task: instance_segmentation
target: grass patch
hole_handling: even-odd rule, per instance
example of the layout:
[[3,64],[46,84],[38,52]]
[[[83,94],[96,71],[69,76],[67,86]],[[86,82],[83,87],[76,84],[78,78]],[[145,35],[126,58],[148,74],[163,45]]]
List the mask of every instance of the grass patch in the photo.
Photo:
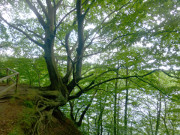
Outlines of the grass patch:
[[27,100],[25,100],[23,104],[25,104],[23,105],[29,108],[33,108],[34,106],[34,105],[33,101]]
[[8,135],[24,135],[24,133],[20,126],[20,125],[16,126]]
[[34,123],[37,121],[37,117],[35,109],[35,106],[32,101],[27,100],[23,102],[25,103],[24,104],[25,108],[23,110],[22,115],[19,122],[22,130],[23,130],[26,135],[30,135],[32,131]]
[[[33,101],[29,100],[25,100],[20,104],[23,105],[23,109],[21,113],[19,115],[18,122],[11,132],[7,135],[31,135],[33,128],[34,124],[37,120],[37,116],[36,112],[37,113],[35,109],[35,105],[34,105]],[[14,102],[13,100],[12,98],[12,102]]]

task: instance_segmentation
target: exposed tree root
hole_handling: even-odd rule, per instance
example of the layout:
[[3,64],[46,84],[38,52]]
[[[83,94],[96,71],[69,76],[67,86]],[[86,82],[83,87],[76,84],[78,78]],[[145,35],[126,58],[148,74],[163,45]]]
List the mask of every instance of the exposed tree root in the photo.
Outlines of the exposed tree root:
[[33,126],[32,132],[29,134],[34,135],[49,135],[48,131],[49,127],[51,129],[57,129],[53,131],[49,134],[53,135],[57,134],[58,135],[65,135],[65,134],[69,135],[73,134],[76,135],[77,132],[77,135],[82,135],[69,119],[67,119],[64,115],[58,108],[63,105],[65,104],[66,100],[64,99],[62,100],[59,95],[59,92],[57,91],[43,91],[41,94],[41,92],[36,96],[34,100],[35,100],[36,110],[36,119],[37,119],[35,123],[33,123],[32,128]]

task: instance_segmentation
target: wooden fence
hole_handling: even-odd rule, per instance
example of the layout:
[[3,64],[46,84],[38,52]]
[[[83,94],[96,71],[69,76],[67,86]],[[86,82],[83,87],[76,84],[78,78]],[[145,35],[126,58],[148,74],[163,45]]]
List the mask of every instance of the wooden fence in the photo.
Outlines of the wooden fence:
[[6,92],[11,89],[15,86],[15,93],[17,91],[17,87],[19,79],[19,72],[16,71],[9,68],[0,68],[0,72],[2,76],[0,78],[0,83],[4,82],[8,85],[7,86],[4,90],[3,88],[3,93]]

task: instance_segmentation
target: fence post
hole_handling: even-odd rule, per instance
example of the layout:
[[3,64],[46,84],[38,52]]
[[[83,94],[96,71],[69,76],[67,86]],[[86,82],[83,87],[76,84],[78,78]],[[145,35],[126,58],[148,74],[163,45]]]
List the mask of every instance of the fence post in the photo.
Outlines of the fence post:
[[16,76],[16,86],[15,93],[17,93],[17,89],[19,80],[19,72]]
[[[6,72],[7,77],[9,74],[9,69],[7,67]],[[9,79],[7,79],[7,86],[9,83]]]

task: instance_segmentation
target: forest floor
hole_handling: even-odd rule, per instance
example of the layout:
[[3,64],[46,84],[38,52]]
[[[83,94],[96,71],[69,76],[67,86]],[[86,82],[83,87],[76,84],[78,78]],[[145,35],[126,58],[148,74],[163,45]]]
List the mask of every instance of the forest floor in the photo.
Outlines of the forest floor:
[[0,100],[0,135],[8,135],[9,132],[13,130],[14,126],[17,124],[19,115],[22,111],[22,104],[21,106],[19,102],[13,102],[10,100]]
[[[10,133],[18,123],[20,115],[22,114],[23,107],[23,100],[21,100],[21,98],[17,98],[13,97],[12,93],[14,92],[13,88],[12,90],[8,91],[7,96],[0,97],[0,135],[11,135]],[[28,86],[19,86],[18,89],[18,95],[22,96],[25,95],[27,87]],[[1,89],[5,87],[4,85],[1,85],[0,88]]]

